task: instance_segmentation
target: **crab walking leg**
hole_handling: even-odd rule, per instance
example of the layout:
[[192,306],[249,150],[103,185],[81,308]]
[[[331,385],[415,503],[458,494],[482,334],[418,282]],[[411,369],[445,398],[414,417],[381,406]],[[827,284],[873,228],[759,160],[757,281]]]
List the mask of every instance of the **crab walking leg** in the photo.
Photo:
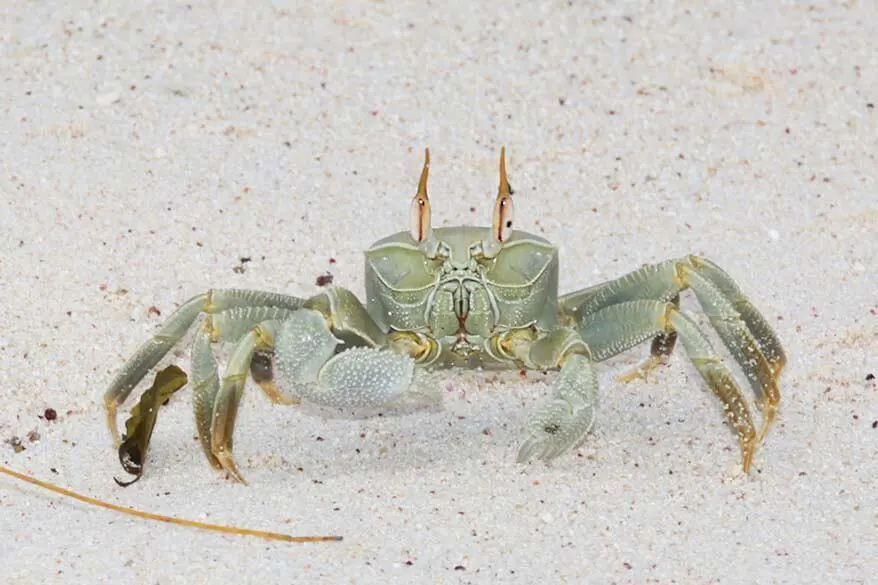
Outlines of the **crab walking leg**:
[[205,450],[211,463],[225,470],[234,478],[242,483],[246,483],[237,468],[232,456],[234,426],[238,408],[243,392],[253,354],[257,349],[270,348],[274,345],[274,332],[277,322],[265,322],[253,328],[239,340],[228,362],[223,378],[218,385],[210,384],[205,386],[201,394],[201,388],[196,388],[195,410],[200,439],[204,448],[209,442],[209,453]]
[[[780,398],[777,380],[787,360],[779,340],[765,319],[746,297],[728,274],[711,261],[692,255],[683,258],[646,266],[612,281],[561,297],[559,304],[561,313],[574,323],[581,323],[591,315],[614,304],[642,299],[675,301],[682,290],[691,288],[721,339],[744,372],[763,412],[763,423],[760,437],[764,437],[776,413]],[[653,345],[653,366],[657,353],[662,354],[661,341],[658,337]]]
[[776,335],[756,308],[746,299],[732,279],[714,263],[704,259],[691,257],[691,265],[681,265],[681,275],[695,293],[703,309],[722,340],[744,372],[757,398],[757,403],[764,413],[759,436],[760,442],[764,439],[776,415],[780,399],[780,393],[777,382],[779,376],[786,363],[786,356]]
[[195,381],[195,408],[198,429],[206,455],[212,464],[225,470],[238,481],[245,482],[232,457],[232,438],[237,410],[254,353],[261,350],[274,351],[277,374],[281,381],[298,397],[326,406],[378,406],[394,400],[406,391],[415,390],[415,362],[411,357],[382,349],[367,347],[356,347],[335,353],[340,341],[329,328],[326,318],[320,311],[302,308],[281,321],[265,321],[240,338],[230,358],[222,380],[217,380],[215,364],[209,350],[209,336],[201,334],[193,351],[193,377]]
[[[291,316],[294,310],[275,307],[259,306],[261,307],[239,307],[221,312],[211,316],[205,323],[205,327],[209,327],[210,342],[215,343],[219,341],[237,341],[251,329],[258,324],[273,321],[281,321]],[[269,346],[255,350],[250,363],[250,372],[253,379],[274,403],[285,405],[295,405],[301,402],[299,398],[283,393],[274,381],[272,362],[273,352]]]
[[[588,316],[605,307],[622,302],[641,299],[671,301],[679,308],[679,293],[682,288],[674,277],[676,260],[672,260],[661,264],[649,265],[613,280],[562,296],[559,300],[559,307],[561,314],[574,324],[579,323]],[[671,354],[676,344],[676,333],[660,333],[653,339],[650,358],[630,371],[616,377],[617,381],[628,382],[636,378],[645,378],[650,371],[665,362],[667,356]]]
[[696,277],[702,278],[713,286],[716,295],[724,297],[739,315],[767,360],[775,377],[779,376],[786,363],[786,356],[779,339],[758,309],[748,300],[733,279],[715,263],[707,259],[695,256],[688,256],[689,266],[684,266],[683,276],[695,292],[701,304],[705,305],[705,299],[699,292],[708,292],[707,288],[698,284]]
[[[221,468],[221,464],[212,451],[210,441],[210,433],[213,410],[220,387],[216,363],[212,349],[212,344],[219,341],[232,341],[239,342],[246,335],[250,334],[256,325],[262,324],[260,344],[253,348],[254,352],[269,348],[274,344],[267,331],[277,320],[287,318],[292,314],[291,310],[274,307],[239,307],[213,315],[205,321],[197,335],[191,352],[191,383],[193,390],[193,407],[199,439],[206,457],[214,467]],[[298,398],[284,394],[276,387],[271,379],[256,381],[273,402],[283,404],[298,404]],[[252,372],[253,360],[251,355],[250,367]]]
[[678,279],[676,267],[681,260],[670,260],[657,264],[647,265],[639,269],[612,280],[561,296],[559,300],[559,311],[566,317],[576,323],[606,307],[626,301],[641,300],[656,300],[669,301],[687,286]]
[[[626,383],[638,378],[645,379],[651,371],[659,366],[667,363],[667,359],[673,351],[677,340],[677,335],[676,331],[658,333],[653,339],[651,344],[650,355],[644,362],[635,367],[630,371],[616,376],[616,380],[621,382]],[[673,303],[676,309],[680,310],[679,294],[669,301]]]
[[129,359],[111,383],[104,396],[104,401],[107,412],[107,421],[116,443],[120,443],[116,428],[116,411],[140,381],[186,334],[201,313],[205,313],[209,315],[237,307],[274,307],[292,310],[302,306],[306,300],[297,297],[252,290],[222,289],[210,291],[191,298],[173,313],[154,336],[138,348],[134,355]]
[[748,408],[738,385],[727,368],[715,353],[708,339],[691,319],[679,311],[673,303],[642,300],[619,303],[600,310],[586,318],[579,327],[579,332],[597,362],[622,352],[659,333],[676,332],[690,359],[713,392],[723,404],[726,419],[738,437],[742,453],[742,461],[745,472],[749,472],[753,456],[760,443]]
[[548,461],[560,455],[580,442],[591,429],[595,420],[597,404],[597,377],[593,370],[587,348],[574,329],[567,327],[560,327],[531,345],[524,361],[531,368],[555,368],[560,366],[560,371],[553,384],[552,397],[533,414],[525,426],[525,437],[519,449],[517,460],[520,464],[534,457]]
[[[227,290],[201,295],[195,299],[206,297],[199,306],[191,299],[173,315],[156,336],[146,342],[128,362],[104,396],[104,402],[107,412],[107,424],[115,444],[119,446],[120,440],[116,419],[117,410],[140,380],[186,333],[201,312],[208,314],[201,330],[207,332],[209,344],[219,341],[235,341],[259,322],[271,319],[281,319],[296,309],[283,307],[280,303],[285,303],[290,307],[306,302],[295,297],[241,290]],[[276,296],[277,305],[238,306],[230,308],[221,308],[243,298],[260,300]],[[177,333],[173,336],[165,333],[182,321],[181,313],[190,319],[187,325],[174,328]],[[211,311],[193,312],[185,311],[188,305],[206,307]],[[281,396],[273,396],[272,388],[260,384],[275,402],[282,402]],[[129,380],[123,387],[117,384],[127,373]],[[228,294],[228,298],[216,302],[216,296]]]
[[211,347],[210,331],[203,327],[198,333],[191,350],[191,385],[193,392],[193,399],[192,404],[199,440],[205,456],[213,467],[221,469],[222,465],[212,452],[210,441],[210,431],[214,405],[219,391],[219,381],[216,362]]

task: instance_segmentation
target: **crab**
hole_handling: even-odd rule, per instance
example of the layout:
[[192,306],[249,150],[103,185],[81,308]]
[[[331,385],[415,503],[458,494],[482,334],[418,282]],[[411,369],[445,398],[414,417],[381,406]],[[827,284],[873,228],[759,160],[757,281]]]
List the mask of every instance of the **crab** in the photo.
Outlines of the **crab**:
[[[726,421],[739,441],[743,471],[749,472],[756,452],[774,420],[781,399],[777,381],[787,360],[780,341],[765,319],[726,272],[710,260],[692,255],[646,266],[618,278],[564,295],[558,295],[559,258],[557,248],[544,238],[513,228],[513,192],[507,177],[504,146],[500,154],[498,187],[491,227],[432,227],[427,187],[430,162],[428,150],[412,204],[410,229],[380,239],[365,251],[366,303],[344,288],[333,285],[308,299],[255,290],[214,289],[187,300],[120,370],[104,396],[108,425],[117,444],[116,412],[144,376],[203,318],[196,330],[191,356],[193,407],[199,439],[208,462],[245,484],[232,453],[235,419],[248,374],[274,403],[292,405],[305,401],[329,407],[376,407],[425,392],[427,370],[444,367],[556,370],[550,398],[533,413],[525,424],[516,461],[553,459],[577,446],[593,428],[598,404],[598,384],[594,365],[651,339],[650,356],[620,380],[641,377],[667,360],[679,339],[696,370],[721,403]],[[680,292],[689,288],[748,382],[762,417],[758,431],[738,382],[694,319],[680,310]],[[212,346],[224,341],[235,344],[220,379]]]

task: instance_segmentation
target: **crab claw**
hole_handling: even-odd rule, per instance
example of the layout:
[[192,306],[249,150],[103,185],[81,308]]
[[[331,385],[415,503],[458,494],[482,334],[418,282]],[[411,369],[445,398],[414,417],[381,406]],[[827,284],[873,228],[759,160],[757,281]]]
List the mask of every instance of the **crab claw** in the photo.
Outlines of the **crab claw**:
[[417,192],[413,200],[411,208],[411,235],[414,240],[419,243],[424,241],[431,235],[431,212],[427,189],[430,161],[429,148],[425,148],[425,160],[422,172],[420,178]]

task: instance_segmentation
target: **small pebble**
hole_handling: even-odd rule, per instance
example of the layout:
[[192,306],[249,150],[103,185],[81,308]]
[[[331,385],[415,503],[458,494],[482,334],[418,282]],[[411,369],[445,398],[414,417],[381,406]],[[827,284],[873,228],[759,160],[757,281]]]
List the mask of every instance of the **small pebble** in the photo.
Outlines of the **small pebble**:
[[25,450],[25,448],[21,440],[18,436],[12,436],[11,438],[4,441],[5,443],[10,445],[13,449],[16,454],[20,453]]

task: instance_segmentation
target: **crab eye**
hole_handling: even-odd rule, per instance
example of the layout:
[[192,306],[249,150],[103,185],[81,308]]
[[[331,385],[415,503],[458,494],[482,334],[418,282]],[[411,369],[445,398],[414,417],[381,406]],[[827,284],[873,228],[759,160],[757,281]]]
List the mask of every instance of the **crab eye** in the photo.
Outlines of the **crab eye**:
[[412,202],[411,209],[411,224],[410,233],[413,239],[419,243],[424,241],[429,237],[431,230],[431,214],[430,205],[427,192],[427,183],[430,162],[429,149],[425,149],[425,161],[421,176],[419,181],[418,190]]
[[430,204],[426,197],[417,197],[412,201],[411,212],[411,235],[414,240],[419,243],[427,239],[427,236],[430,230]]
[[492,225],[492,231],[495,240],[502,243],[508,240],[511,236],[513,229],[513,202],[512,197],[513,191],[508,181],[505,163],[505,147],[501,148],[500,167],[500,183],[494,209]]
[[506,195],[498,197],[495,206],[493,220],[493,232],[495,239],[499,242],[506,242],[510,237],[513,230],[513,202],[511,196]]

